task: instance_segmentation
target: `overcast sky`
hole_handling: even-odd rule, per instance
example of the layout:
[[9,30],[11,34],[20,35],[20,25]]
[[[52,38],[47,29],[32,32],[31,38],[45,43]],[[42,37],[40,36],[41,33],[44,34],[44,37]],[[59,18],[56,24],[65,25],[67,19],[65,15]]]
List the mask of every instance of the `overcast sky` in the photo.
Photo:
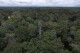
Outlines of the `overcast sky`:
[[59,7],[79,7],[80,5],[80,0],[0,0],[0,6],[49,6],[56,7],[54,6]]

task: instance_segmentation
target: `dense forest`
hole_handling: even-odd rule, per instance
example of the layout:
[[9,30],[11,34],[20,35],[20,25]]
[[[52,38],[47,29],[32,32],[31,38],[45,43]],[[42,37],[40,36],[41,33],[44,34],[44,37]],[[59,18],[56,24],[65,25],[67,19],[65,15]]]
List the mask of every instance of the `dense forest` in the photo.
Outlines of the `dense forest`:
[[80,8],[27,8],[21,9],[23,8],[19,9],[16,8],[12,9],[8,8],[2,9],[1,7],[0,12],[0,53],[80,53]]

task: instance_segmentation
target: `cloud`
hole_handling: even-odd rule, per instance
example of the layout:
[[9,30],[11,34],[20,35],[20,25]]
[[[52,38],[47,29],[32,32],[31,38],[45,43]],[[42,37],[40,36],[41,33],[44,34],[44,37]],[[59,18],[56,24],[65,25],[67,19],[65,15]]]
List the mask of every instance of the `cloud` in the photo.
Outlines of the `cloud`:
[[77,4],[79,7],[80,3],[80,0],[0,0],[0,6],[53,6],[51,7],[56,6],[57,6],[60,7],[58,6],[65,7],[75,7]]

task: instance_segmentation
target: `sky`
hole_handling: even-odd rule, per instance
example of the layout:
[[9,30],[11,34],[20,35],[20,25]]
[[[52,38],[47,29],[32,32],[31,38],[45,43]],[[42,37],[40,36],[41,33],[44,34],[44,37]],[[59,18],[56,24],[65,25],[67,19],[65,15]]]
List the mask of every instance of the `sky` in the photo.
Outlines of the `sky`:
[[44,6],[57,7],[80,7],[80,0],[0,0],[0,6],[40,6],[44,7]]

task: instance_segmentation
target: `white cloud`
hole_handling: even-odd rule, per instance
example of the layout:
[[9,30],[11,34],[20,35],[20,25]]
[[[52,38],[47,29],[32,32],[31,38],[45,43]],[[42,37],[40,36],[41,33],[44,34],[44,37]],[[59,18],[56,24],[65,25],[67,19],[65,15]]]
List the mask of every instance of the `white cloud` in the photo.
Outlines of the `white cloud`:
[[80,4],[80,0],[0,0],[0,6],[66,6],[71,7],[69,6],[73,7],[79,4]]

